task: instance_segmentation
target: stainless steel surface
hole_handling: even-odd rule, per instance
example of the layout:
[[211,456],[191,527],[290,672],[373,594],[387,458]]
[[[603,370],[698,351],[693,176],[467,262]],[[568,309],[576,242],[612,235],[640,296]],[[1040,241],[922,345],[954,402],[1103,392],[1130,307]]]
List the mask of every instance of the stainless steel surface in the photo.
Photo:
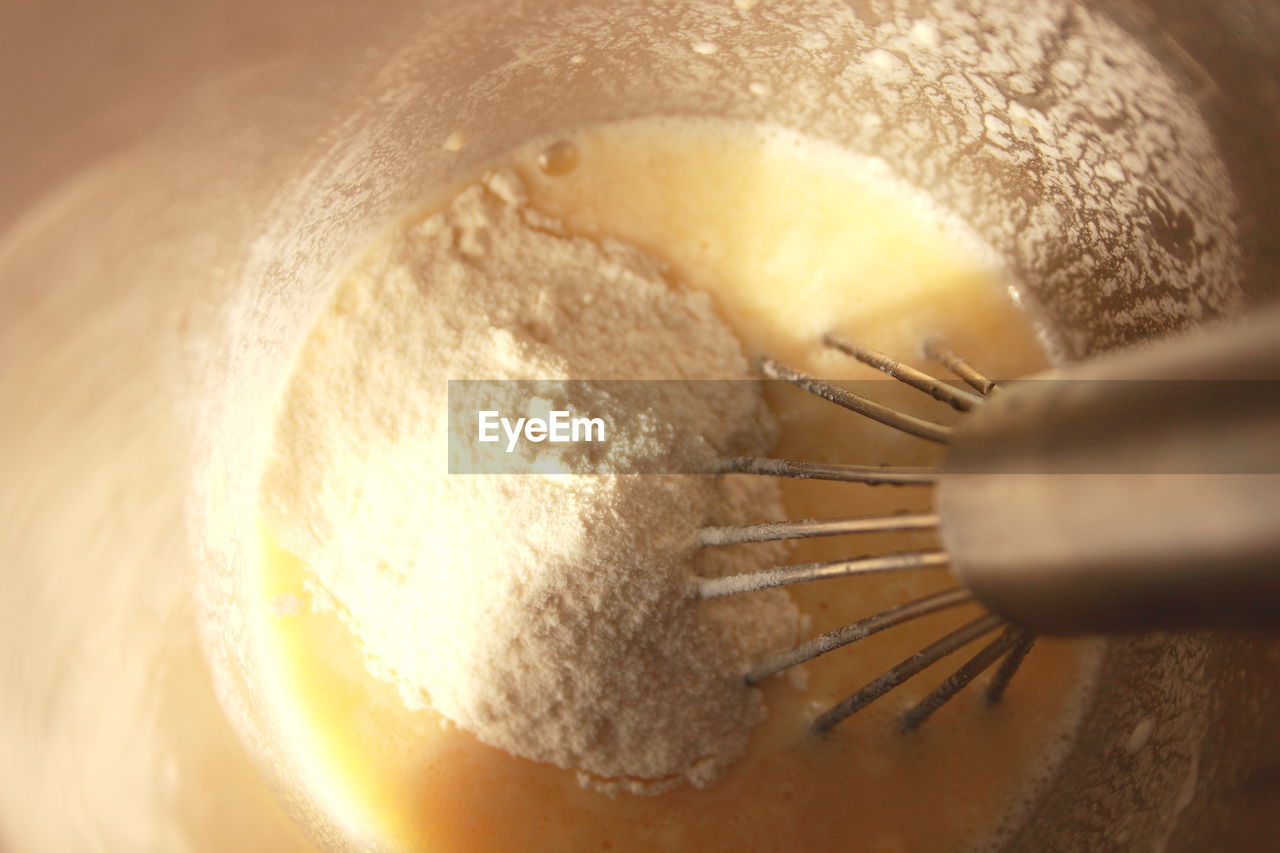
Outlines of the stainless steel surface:
[[973,601],[973,594],[964,588],[954,588],[907,603],[817,636],[795,647],[763,661],[748,672],[744,680],[749,684],[755,684],[786,669],[905,622],[951,607]]
[[1136,352],[1103,358],[1020,382],[1006,383],[956,429],[935,493],[943,540],[955,574],[992,610],[1039,633],[1072,634],[1153,629],[1258,626],[1280,628],[1280,311],[1274,310],[1247,323],[1193,334]]
[[[823,343],[969,415],[944,435],[949,448],[936,478],[935,515],[912,517],[898,529],[936,530],[948,550],[861,556],[698,580],[697,595],[706,599],[857,574],[947,567],[966,587],[899,605],[799,644],[756,665],[744,678],[748,684],[923,614],[973,597],[990,611],[982,625],[1008,624],[1005,632],[952,672],[943,684],[901,717],[902,730],[913,730],[995,662],[1005,658],[988,700],[997,700],[1038,634],[1112,634],[1154,630],[1227,627],[1280,628],[1280,441],[1280,305],[1259,316],[1024,379],[994,383],[937,340],[924,349],[983,393],[958,405],[946,382],[832,331]],[[821,734],[980,635],[962,630],[914,654],[814,720],[813,729]],[[894,529],[882,518],[778,522],[700,531],[703,547]],[[761,372],[913,437],[940,440],[917,427],[923,422],[765,357]]]
[[[938,380],[887,355],[872,349],[837,332],[829,332],[824,338],[825,344],[885,373],[890,376],[928,394],[960,411],[968,411],[983,401],[981,396]],[[961,359],[950,359],[949,369],[959,368],[964,370],[965,362]],[[984,395],[990,389],[979,389]],[[979,379],[970,374],[970,378]]]
[[[827,731],[870,703],[878,699],[907,680],[943,658],[982,636],[1001,627],[1005,623],[998,615],[986,614],[949,633],[920,651],[909,657],[842,701],[818,716],[812,726],[814,731],[820,734]],[[1001,654],[1008,652],[1006,648],[1001,650]]]
[[897,515],[770,522],[747,525],[702,528],[699,532],[699,544],[703,546],[718,546],[756,542],[812,538],[853,534],[936,529],[940,520],[935,513],[909,513]]
[[767,476],[891,485],[927,486],[934,482],[936,473],[931,467],[907,466],[897,467],[873,465],[831,464],[757,457],[734,457],[724,460],[718,469],[718,473],[738,473]]
[[[988,187],[997,215],[1049,200],[1061,210],[1064,241],[1089,227],[1024,164],[993,165],[982,149],[960,150],[940,173],[917,169],[907,131],[861,125],[865,105],[825,96],[810,110],[784,86],[773,100],[701,86],[686,94],[666,86],[662,74],[693,67],[686,51],[660,56],[651,45],[689,43],[679,3],[611,2],[611,38],[594,40],[575,26],[584,3],[478,0],[413,4],[88,2],[12,4],[7,8],[0,93],[10,131],[1,137],[0,352],[9,368],[0,374],[5,441],[0,444],[0,536],[7,572],[0,624],[57,628],[58,667],[40,667],[45,649],[14,642],[2,665],[29,682],[6,681],[0,713],[23,724],[0,729],[0,755],[20,794],[0,802],[0,845],[41,850],[16,839],[56,838],[42,849],[150,850],[120,828],[112,796],[161,802],[170,778],[139,749],[143,725],[59,744],[37,724],[100,720],[115,709],[107,689],[128,682],[139,650],[114,640],[118,624],[155,623],[199,661],[188,598],[156,604],[157,582],[207,578],[206,602],[235,601],[253,523],[236,512],[254,486],[243,462],[257,452],[246,421],[266,403],[334,268],[371,233],[430,188],[448,185],[522,139],[578,124],[660,111],[785,121],[839,142],[870,148],[883,136],[903,146],[889,164],[941,198],[956,181]],[[1280,743],[1273,720],[1280,705],[1280,646],[1266,637],[1203,633],[1110,641],[1094,695],[1071,752],[1009,835],[1013,850],[1269,850],[1280,831]],[[1241,285],[1248,305],[1280,293],[1280,6],[1272,0],[1098,0],[1090,5],[1107,12],[1177,76],[1209,124],[1240,205]],[[248,744],[292,811],[324,849],[348,848],[341,826],[311,804],[289,756],[272,747],[272,722],[254,698],[253,653],[234,618],[204,651],[221,675],[223,746],[204,758],[240,767],[245,784],[223,793],[180,785],[175,795],[200,800],[208,822],[161,821],[148,829],[180,850],[206,827],[248,827],[256,811],[246,792],[261,784],[235,739]],[[1017,273],[1050,327],[1072,333],[1068,356],[1096,352],[1212,318],[1177,311],[1181,292],[1155,277],[1129,289],[1078,287],[1054,274],[1055,257],[1023,257]],[[125,594],[111,622],[51,600],[87,583]],[[193,720],[216,702],[211,688],[174,698],[169,720]],[[820,63],[791,82],[822,93],[837,69]],[[67,772],[90,765],[109,769],[110,786],[82,785]],[[439,141],[464,124],[474,140],[460,153],[441,151]],[[1127,263],[1123,250],[1101,246],[1104,270]],[[1168,236],[1155,216],[1135,228],[1152,240]],[[553,73],[581,53],[590,73]],[[852,0],[859,16],[874,21],[876,4]],[[786,20],[765,37],[788,43]],[[207,402],[197,419],[188,410],[197,394]],[[642,67],[616,61],[629,48]],[[752,70],[765,80],[776,62]]]
[[847,559],[782,566],[755,573],[739,574],[701,578],[697,585],[697,596],[705,600],[771,588],[858,575],[946,568],[948,564],[948,556],[940,550],[856,557]]
[[905,731],[911,731],[917,728],[930,716],[954,697],[975,678],[1000,660],[1005,659],[997,677],[985,693],[988,704],[992,704],[999,699],[1012,676],[1021,664],[1034,641],[1034,635],[1016,626],[1006,626],[1000,636],[990,642],[958,668],[934,690],[900,717],[900,726]]
[[[938,443],[948,443],[951,432],[951,428],[888,407],[814,376],[804,373],[770,358],[765,358],[760,365],[765,378],[785,381],[831,402],[864,416],[911,435]],[[906,383],[907,378],[895,377]]]

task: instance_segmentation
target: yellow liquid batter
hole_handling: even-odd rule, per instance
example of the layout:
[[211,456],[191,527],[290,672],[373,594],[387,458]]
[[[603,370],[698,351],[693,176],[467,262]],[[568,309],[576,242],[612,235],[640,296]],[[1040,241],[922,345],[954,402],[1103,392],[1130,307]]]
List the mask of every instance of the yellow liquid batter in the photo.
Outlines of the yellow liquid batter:
[[[429,711],[407,712],[393,688],[367,675],[357,643],[336,617],[307,607],[306,568],[271,545],[266,531],[259,614],[278,724],[305,768],[309,790],[361,846],[433,851],[942,850],[991,839],[1010,820],[1068,741],[1090,671],[1092,645],[1041,639],[998,707],[981,702],[982,678],[911,735],[897,732],[894,717],[933,689],[977,644],[914,679],[818,739],[806,734],[812,716],[976,614],[976,607],[946,612],[880,634],[809,664],[803,690],[781,677],[764,685],[771,717],[755,731],[749,754],[722,781],[703,791],[686,788],[657,797],[609,796],[580,787],[572,773],[512,757],[447,724]],[[710,292],[747,347],[832,378],[871,379],[879,375],[819,346],[818,337],[831,327],[916,364],[921,338],[937,334],[992,375],[1011,378],[1045,366],[1046,354],[1032,321],[1013,301],[997,262],[926,202],[883,174],[877,164],[789,133],[721,122],[663,119],[596,127],[572,136],[575,159],[569,171],[538,166],[549,140],[540,140],[511,155],[537,206],[583,235],[604,234],[635,244],[670,263],[674,276]],[[768,392],[784,428],[776,456],[832,462],[927,464],[940,456],[938,449],[786,387]],[[942,571],[826,581],[793,589],[816,634],[954,583]],[[791,481],[783,484],[789,518],[835,517],[928,507],[929,490]],[[794,547],[793,562],[930,547],[928,534],[814,540]],[[939,421],[954,419],[950,409],[887,380],[872,386],[878,399]],[[286,594],[305,603],[296,613],[277,606]]]

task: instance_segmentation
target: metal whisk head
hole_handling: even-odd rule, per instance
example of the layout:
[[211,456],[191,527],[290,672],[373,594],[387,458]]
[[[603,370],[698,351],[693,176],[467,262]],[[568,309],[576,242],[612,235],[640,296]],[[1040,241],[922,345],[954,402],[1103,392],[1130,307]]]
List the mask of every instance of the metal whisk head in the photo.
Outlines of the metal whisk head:
[[[972,642],[1002,628],[1002,632],[956,669],[939,687],[899,717],[903,730],[914,729],[984,671],[1000,662],[984,696],[990,704],[998,701],[1035,641],[1035,634],[989,613],[966,624],[915,653],[815,718],[811,728],[821,734],[930,666]],[[700,579],[697,589],[701,598],[712,598],[819,580],[865,574],[946,568],[950,562],[945,550],[928,550],[783,566],[759,572]],[[745,676],[746,684],[755,684],[784,670],[903,623],[977,600],[965,587],[957,587],[897,606],[812,638],[757,664]],[[824,343],[964,413],[978,407],[997,384],[936,340],[925,343],[925,354],[964,381],[972,391],[949,384],[834,332],[824,337]],[[771,522],[741,526],[703,528],[699,544],[710,547],[770,541],[882,532],[936,530],[940,519],[933,512],[883,516]],[[930,486],[936,481],[936,468],[825,464],[768,458],[738,457],[722,460],[719,472],[905,486]],[[766,357],[761,366],[766,378],[783,380],[821,398],[913,436],[944,444],[950,440],[952,428],[893,409]]]

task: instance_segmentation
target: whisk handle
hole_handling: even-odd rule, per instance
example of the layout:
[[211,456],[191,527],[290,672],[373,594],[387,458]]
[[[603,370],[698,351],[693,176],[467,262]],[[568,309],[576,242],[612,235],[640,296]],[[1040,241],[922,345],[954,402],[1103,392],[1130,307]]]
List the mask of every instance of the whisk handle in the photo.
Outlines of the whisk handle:
[[1044,634],[1067,634],[1233,626],[1280,629],[1280,309],[1245,322],[1185,336],[1002,386],[954,432],[936,495],[943,540],[956,575],[993,611]]

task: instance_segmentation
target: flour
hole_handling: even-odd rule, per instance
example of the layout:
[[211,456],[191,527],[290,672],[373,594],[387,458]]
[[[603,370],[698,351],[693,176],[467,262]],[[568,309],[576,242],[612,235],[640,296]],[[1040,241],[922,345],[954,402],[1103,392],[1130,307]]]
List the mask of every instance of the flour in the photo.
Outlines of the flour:
[[[332,606],[361,641],[369,670],[395,686],[409,708],[430,707],[483,741],[517,755],[577,770],[584,781],[600,788],[653,793],[684,783],[707,785],[744,752],[751,727],[766,713],[759,692],[743,686],[741,674],[750,663],[794,640],[800,615],[783,590],[707,603],[691,597],[691,577],[765,568],[783,558],[779,546],[699,550],[694,545],[697,527],[784,517],[776,483],[765,479],[661,475],[448,475],[448,379],[746,379],[749,361],[707,297],[668,281],[659,262],[618,241],[577,239],[529,206],[515,174],[501,171],[462,191],[445,211],[402,225],[374,246],[350,273],[304,347],[278,417],[274,454],[262,484],[263,515],[278,543],[301,558],[313,574],[312,607]],[[579,403],[631,431],[608,447],[561,444],[556,451],[556,471],[617,469],[662,456],[701,466],[723,455],[764,453],[772,441],[774,426],[755,383],[674,383],[662,412],[645,411],[624,392],[602,393]],[[524,383],[492,383],[492,407],[511,411],[530,405]]]

